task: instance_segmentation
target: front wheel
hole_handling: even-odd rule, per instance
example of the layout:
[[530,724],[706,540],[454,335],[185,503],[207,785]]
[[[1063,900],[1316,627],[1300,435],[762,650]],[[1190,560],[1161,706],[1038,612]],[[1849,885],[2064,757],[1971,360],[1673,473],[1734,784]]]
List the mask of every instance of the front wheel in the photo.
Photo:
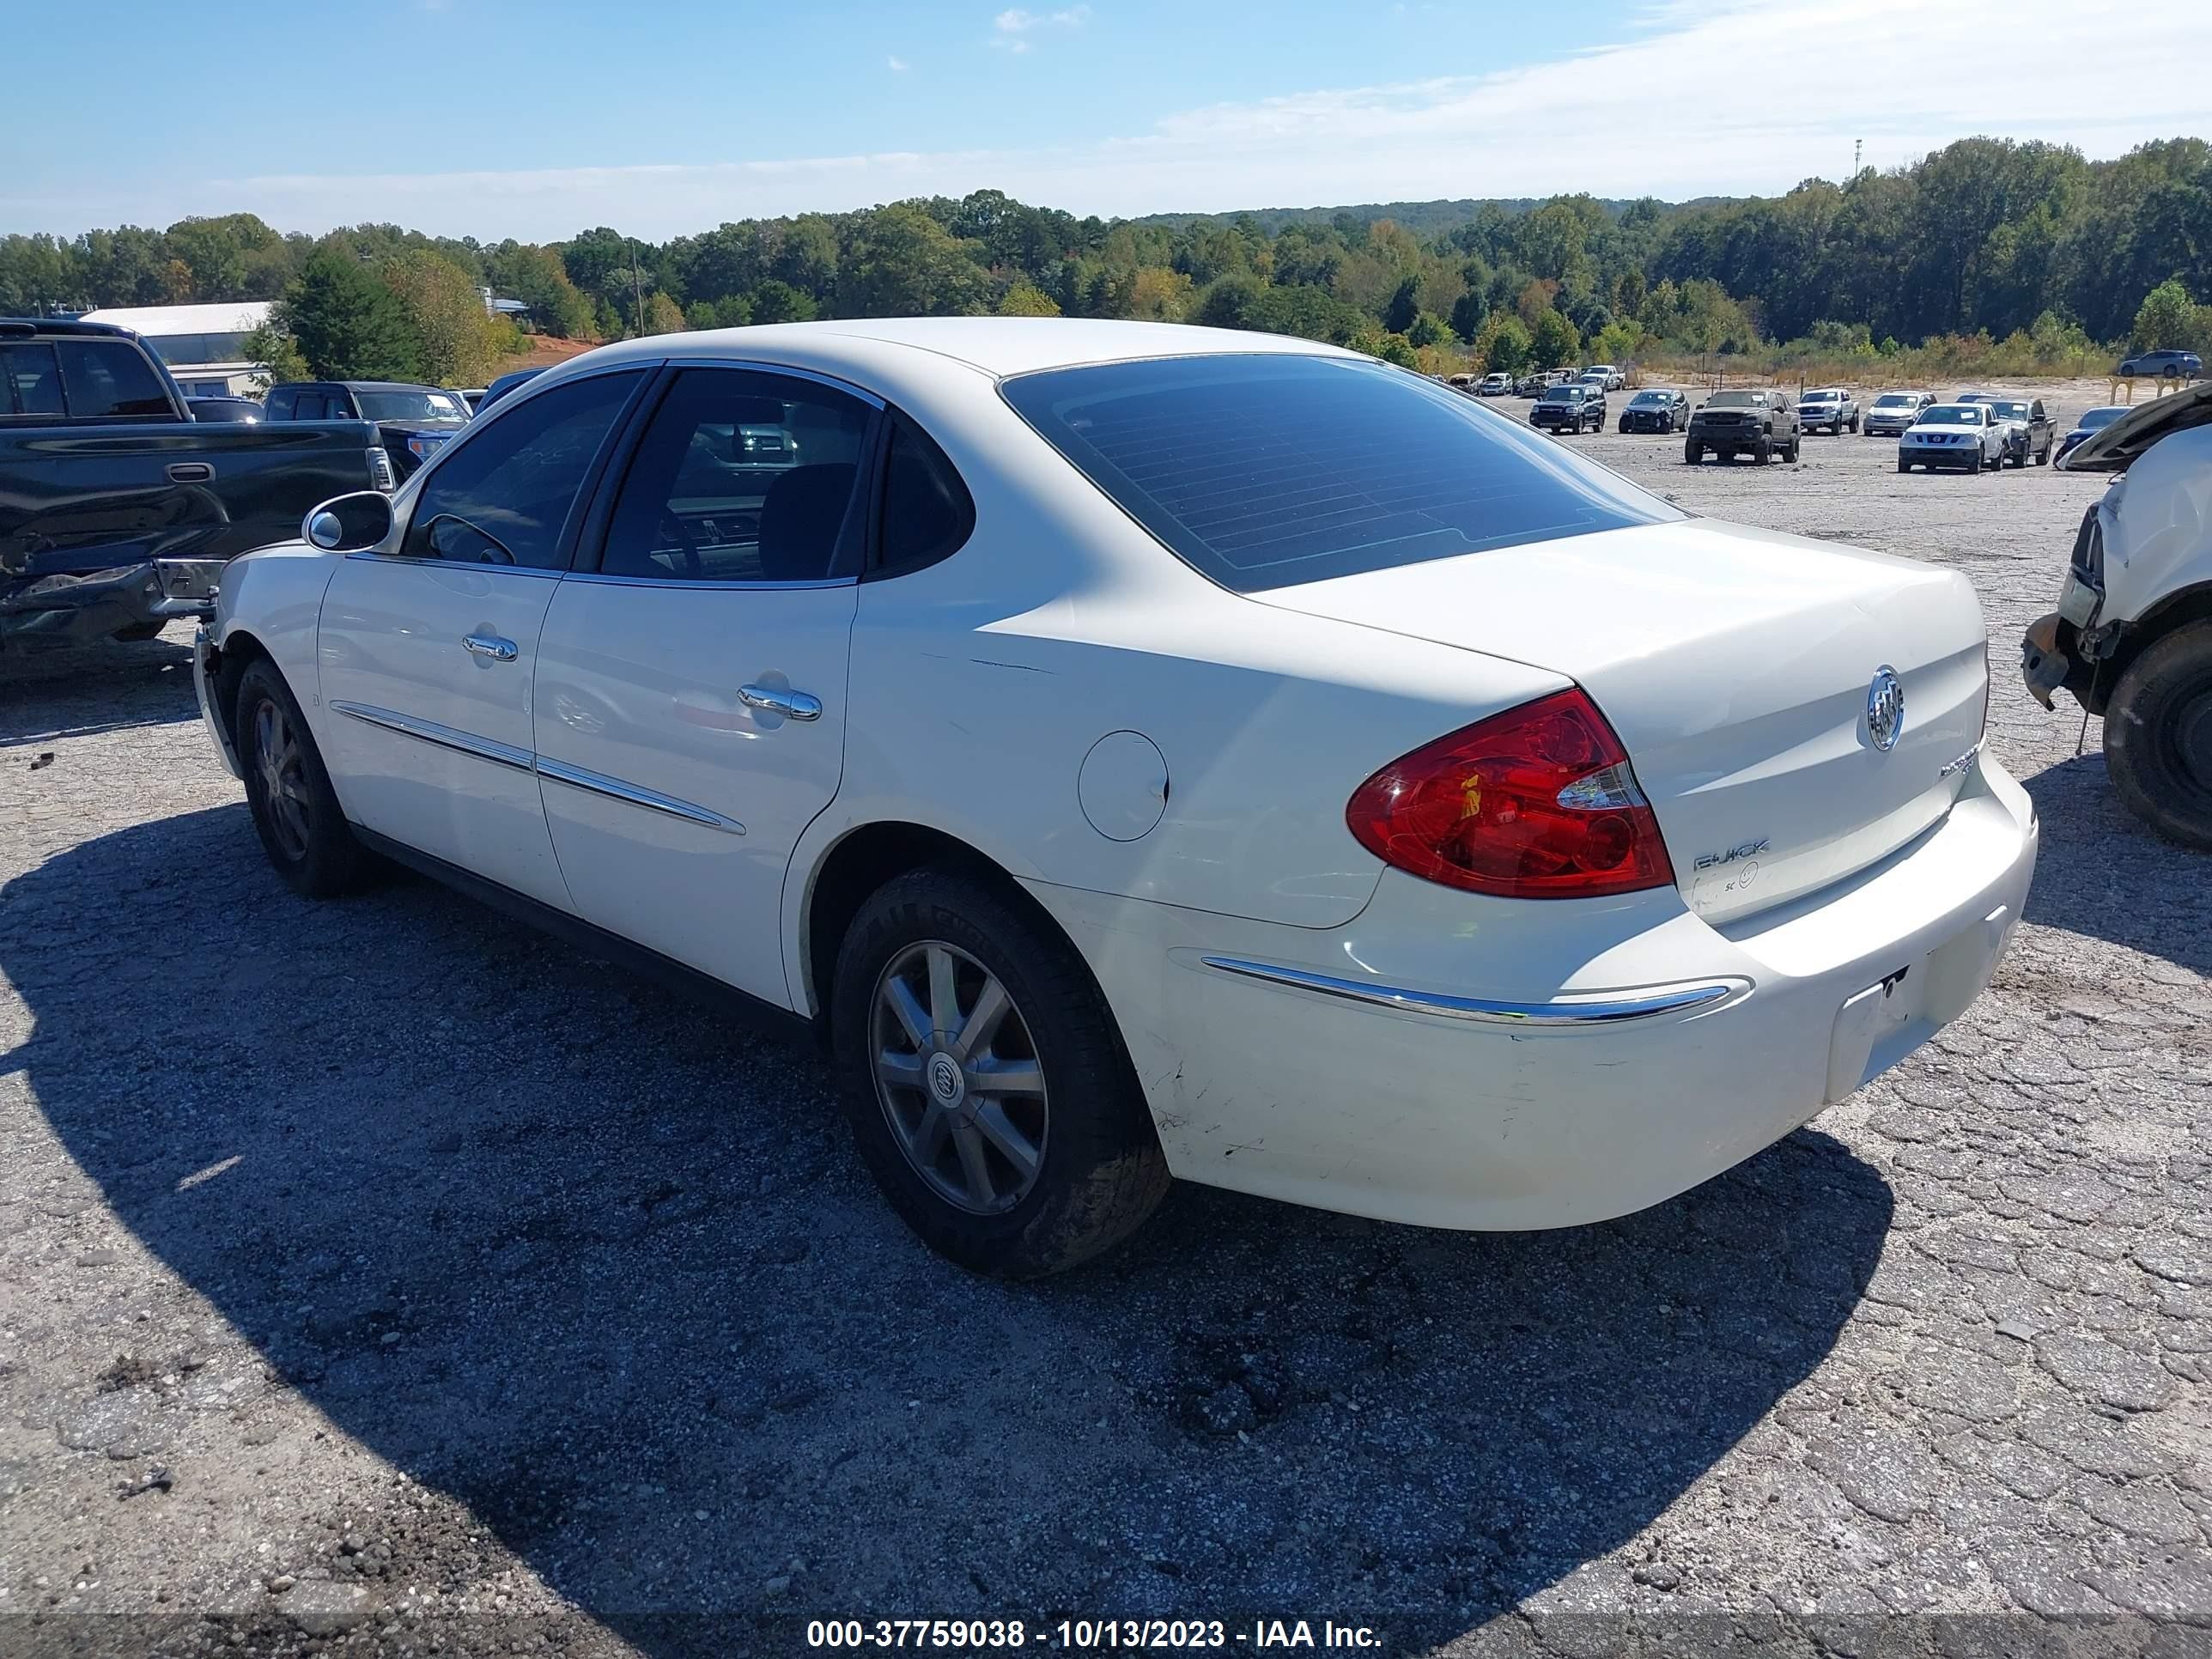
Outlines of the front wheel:
[[2103,745],[2109,772],[2124,804],[2156,832],[2186,847],[2212,851],[2212,622],[2200,622],[2180,628],[2146,648],[2122,677],[2106,712]]
[[1686,442],[1685,450],[1685,463],[1694,465],[1701,464],[1704,458],[1704,447],[1693,439]]
[[346,822],[310,731],[295,700],[275,665],[264,659],[248,665],[240,681],[234,718],[235,744],[252,820],[270,862],[287,885],[304,897],[322,898],[338,896],[360,885],[369,868],[369,857]]
[[1753,447],[1753,453],[1755,463],[1761,465],[1768,465],[1771,458],[1772,446],[1769,438],[1760,437]]
[[844,1107],[861,1156],[890,1204],[933,1249],[975,1273],[1019,1279],[1058,1272],[1103,1253],[1138,1229],[1164,1196],[1170,1181],[1146,1104],[1109,1006],[1084,961],[1062,936],[996,889],[951,871],[921,870],[895,879],[865,902],[839,950],[830,1012],[833,1048]]
[[1896,464],[1896,469],[1899,473],[1903,474],[1909,473],[1912,469],[1912,463],[1900,455]]

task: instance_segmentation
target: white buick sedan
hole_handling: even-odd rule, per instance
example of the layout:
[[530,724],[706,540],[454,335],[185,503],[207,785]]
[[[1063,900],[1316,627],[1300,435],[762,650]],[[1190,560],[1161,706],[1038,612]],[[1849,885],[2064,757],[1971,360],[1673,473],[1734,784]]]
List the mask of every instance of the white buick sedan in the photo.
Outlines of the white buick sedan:
[[382,855],[547,924],[593,948],[811,1025],[830,1050],[859,1149],[890,1201],[929,1244],[972,1269],[1025,1276],[1077,1263],[1130,1234],[1177,1176],[1334,1210],[1443,1227],[1526,1230],[1595,1221],[1665,1200],[1766,1146],[1928,1040],[1986,984],[2022,909],[2038,844],[2030,802],[1984,751],[1985,628],[1965,578],[1928,565],[1694,518],[1468,398],[1360,356],[1299,340],[1130,323],[981,319],[819,323],[641,339],[596,350],[538,377],[467,428],[398,493],[328,502],[291,542],[233,562],[196,661],[204,713],[277,872],[302,895],[342,893]]

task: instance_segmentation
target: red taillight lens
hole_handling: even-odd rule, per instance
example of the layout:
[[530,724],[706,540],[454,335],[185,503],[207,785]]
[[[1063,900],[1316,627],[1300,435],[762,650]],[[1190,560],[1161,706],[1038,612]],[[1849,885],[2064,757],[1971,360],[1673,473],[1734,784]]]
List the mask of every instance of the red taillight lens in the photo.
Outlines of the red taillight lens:
[[1655,816],[1635,781],[1625,749],[1595,704],[1577,688],[1559,692],[1483,720],[1407,754],[1365,781],[1346,810],[1348,826],[1360,843],[1394,867],[1447,885],[1506,897],[1589,897],[1669,885],[1674,878]]

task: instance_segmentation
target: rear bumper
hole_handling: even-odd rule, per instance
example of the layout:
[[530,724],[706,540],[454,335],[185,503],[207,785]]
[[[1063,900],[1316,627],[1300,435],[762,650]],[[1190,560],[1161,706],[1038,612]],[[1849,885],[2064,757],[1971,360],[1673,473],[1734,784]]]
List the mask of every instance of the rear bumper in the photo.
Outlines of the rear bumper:
[[131,629],[163,624],[172,620],[210,615],[222,560],[158,560],[97,572],[58,574],[20,580],[0,589],[0,646],[13,648],[64,647],[92,643]]
[[1252,922],[1059,888],[1032,887],[1089,959],[1120,1021],[1171,1166],[1181,1177],[1400,1223],[1516,1231],[1576,1224],[1633,1212],[1688,1189],[1768,1146],[1909,1054],[1965,1009],[1989,981],[2021,914],[2035,861],[2038,830],[2027,797],[2000,768],[1981,759],[1950,815],[1906,848],[1837,887],[1744,921],[1712,927],[1690,914],[1672,889],[1618,901],[1549,904],[1483,900],[1388,872],[1366,912],[1346,928],[1319,931]]

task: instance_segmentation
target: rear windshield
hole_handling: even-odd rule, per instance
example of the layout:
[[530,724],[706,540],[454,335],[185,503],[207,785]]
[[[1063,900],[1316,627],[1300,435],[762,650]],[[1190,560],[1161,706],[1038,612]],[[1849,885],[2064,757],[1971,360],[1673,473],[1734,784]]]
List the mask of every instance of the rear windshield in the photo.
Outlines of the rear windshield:
[[471,415],[464,401],[455,394],[437,391],[398,390],[361,390],[356,395],[363,419],[374,422],[441,423],[465,423]]
[[1109,498],[1193,568],[1233,591],[1249,592],[1687,515],[1515,421],[1402,370],[1357,359],[1254,354],[1161,359],[1045,371],[1005,380],[1001,392],[1016,412]]

